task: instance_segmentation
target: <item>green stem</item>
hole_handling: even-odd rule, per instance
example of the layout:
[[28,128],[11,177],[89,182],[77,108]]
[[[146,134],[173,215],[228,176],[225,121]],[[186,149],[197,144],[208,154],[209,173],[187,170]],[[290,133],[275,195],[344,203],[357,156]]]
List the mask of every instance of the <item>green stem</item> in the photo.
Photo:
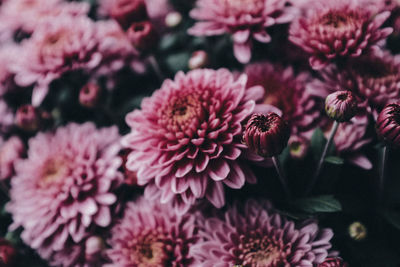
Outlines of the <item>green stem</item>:
[[279,160],[275,155],[273,158],[272,156],[272,160],[277,172],[281,182],[287,198],[290,199],[291,199],[291,194],[288,185],[287,179],[284,172]]

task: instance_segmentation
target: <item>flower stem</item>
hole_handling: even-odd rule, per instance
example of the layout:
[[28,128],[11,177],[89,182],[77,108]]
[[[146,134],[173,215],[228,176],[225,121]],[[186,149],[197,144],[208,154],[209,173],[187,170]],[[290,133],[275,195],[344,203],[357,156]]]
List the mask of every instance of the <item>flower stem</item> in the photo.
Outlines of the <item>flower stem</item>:
[[164,79],[164,77],[162,73],[158,63],[155,57],[153,56],[155,55],[150,55],[148,59],[149,59],[150,64],[152,67],[154,71],[160,82],[162,82]]
[[306,195],[309,194],[315,185],[321,172],[327,153],[333,141],[335,135],[337,131],[339,124],[339,122],[335,121],[331,130],[329,136],[328,140],[325,146],[318,165],[316,171],[310,184],[308,188],[307,187]]
[[286,195],[288,199],[291,199],[291,194],[288,185],[287,179],[280,163],[279,159],[275,156],[271,158],[273,159],[272,160],[277,172],[281,182]]
[[386,146],[384,146],[382,152],[381,164],[380,169],[379,177],[378,194],[378,203],[381,203],[383,198],[383,194],[385,181],[385,175],[386,163],[388,155],[388,147]]

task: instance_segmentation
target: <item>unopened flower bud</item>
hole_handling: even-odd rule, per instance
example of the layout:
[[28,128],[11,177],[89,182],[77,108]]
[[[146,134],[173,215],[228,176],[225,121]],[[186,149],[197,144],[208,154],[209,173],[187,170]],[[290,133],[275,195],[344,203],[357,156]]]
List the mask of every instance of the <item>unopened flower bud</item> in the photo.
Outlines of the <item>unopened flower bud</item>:
[[82,87],[79,94],[79,100],[81,105],[88,108],[92,108],[96,106],[98,103],[100,99],[101,95],[101,87],[94,83],[89,83]]
[[345,262],[339,257],[327,257],[324,262],[318,265],[318,267],[348,267],[348,264]]
[[25,147],[23,143],[20,138],[16,136],[12,136],[2,145],[0,147],[0,180],[2,180],[12,178],[10,177],[14,175],[14,164],[16,160],[22,157],[22,156],[25,152]]
[[10,242],[5,239],[1,238],[0,239],[0,266],[9,267],[13,266],[16,259],[17,252],[16,250]]
[[365,239],[367,236],[367,228],[360,222],[355,222],[351,224],[348,229],[349,235],[351,238],[357,241],[361,241]]
[[247,123],[244,133],[243,139],[251,151],[252,151],[263,157],[271,157],[279,155],[282,151],[287,145],[290,134],[290,129],[286,122],[282,118],[276,114],[271,112],[266,115],[258,114],[253,114]]
[[148,51],[154,49],[158,44],[158,35],[153,25],[150,21],[143,21],[141,22],[136,22],[131,25],[127,31],[127,34],[130,41],[133,46],[139,50],[144,51]]
[[339,122],[344,122],[348,121],[352,118],[357,114],[358,107],[357,100],[353,93],[350,91],[337,91],[327,96],[325,103],[325,109],[327,114],[330,118]]
[[115,0],[113,5],[111,9],[111,17],[119,23],[123,29],[127,29],[132,23],[145,20],[148,18],[145,1],[143,0]]
[[396,147],[400,146],[400,104],[389,104],[382,110],[377,119],[376,126],[376,130],[379,137],[386,143],[391,146]]
[[85,256],[88,261],[95,261],[99,256],[103,250],[105,246],[104,244],[104,240],[101,237],[97,236],[92,236],[88,238],[85,243]]
[[124,175],[124,183],[130,186],[136,186],[138,181],[137,180],[137,172],[132,171],[128,169],[127,169],[126,165],[128,158],[129,155],[131,151],[130,149],[125,149],[120,152],[120,155],[122,159],[122,165],[121,170]]
[[208,55],[205,51],[201,50],[200,50],[193,52],[190,58],[188,63],[189,69],[193,69],[202,68],[208,65],[209,61]]
[[17,110],[15,118],[16,121],[16,125],[24,131],[33,132],[39,129],[40,125],[40,113],[36,108],[31,105],[23,105]]
[[166,17],[165,18],[165,25],[171,28],[178,26],[182,21],[182,15],[178,12],[175,11],[173,12],[168,13]]
[[289,149],[291,157],[295,159],[303,159],[306,155],[308,151],[309,145],[309,141],[304,138],[297,136],[294,136],[290,137],[288,145],[289,145],[290,151]]

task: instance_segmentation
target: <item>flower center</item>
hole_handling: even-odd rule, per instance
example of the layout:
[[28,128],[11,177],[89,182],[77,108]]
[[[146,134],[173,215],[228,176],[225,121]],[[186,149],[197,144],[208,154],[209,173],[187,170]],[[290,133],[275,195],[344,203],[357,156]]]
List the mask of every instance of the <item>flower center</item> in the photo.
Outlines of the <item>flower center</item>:
[[333,10],[322,16],[321,20],[321,24],[334,27],[335,28],[339,28],[347,24],[349,20],[349,17],[345,14],[342,12],[335,10]]
[[176,96],[171,98],[170,104],[167,104],[167,107],[162,110],[161,119],[162,124],[166,125],[167,129],[171,131],[183,131],[189,127],[194,123],[204,120],[204,112],[200,101],[199,100],[199,96],[195,94],[184,96]]
[[287,259],[288,252],[290,252],[290,247],[282,248],[280,242],[268,236],[262,235],[261,233],[257,233],[253,232],[255,233],[251,233],[242,239],[242,243],[239,248],[242,251],[239,257],[241,265],[245,266],[258,267],[280,267],[289,266]]
[[170,258],[172,251],[172,246],[165,243],[166,238],[164,234],[160,233],[153,229],[151,230],[145,230],[138,236],[127,245],[131,248],[130,255],[131,263],[139,267],[151,267],[166,266]]
[[39,183],[40,187],[47,187],[50,185],[61,182],[63,177],[64,178],[67,174],[68,172],[68,168],[62,159],[58,158],[54,159],[50,159],[46,161],[44,165],[41,173],[41,177]]

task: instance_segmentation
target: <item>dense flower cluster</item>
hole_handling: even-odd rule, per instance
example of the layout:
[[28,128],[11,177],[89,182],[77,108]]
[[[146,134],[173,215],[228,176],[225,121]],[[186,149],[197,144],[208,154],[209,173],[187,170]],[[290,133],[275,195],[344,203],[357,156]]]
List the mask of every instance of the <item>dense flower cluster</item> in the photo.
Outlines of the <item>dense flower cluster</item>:
[[0,0],[0,266],[54,266],[69,267],[122,266],[154,267],[173,266],[343,267],[348,266],[400,266],[398,241],[400,183],[396,179],[399,171],[400,123],[400,0]]

